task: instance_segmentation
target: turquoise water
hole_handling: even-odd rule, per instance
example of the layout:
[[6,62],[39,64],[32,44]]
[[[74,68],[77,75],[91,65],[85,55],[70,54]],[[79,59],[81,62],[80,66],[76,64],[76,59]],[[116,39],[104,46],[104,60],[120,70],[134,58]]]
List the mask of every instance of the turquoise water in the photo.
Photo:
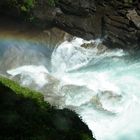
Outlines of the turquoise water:
[[[65,41],[58,45],[50,49],[48,44],[36,43],[34,41],[18,40],[14,39],[0,40],[0,73],[5,75],[17,81],[22,85],[41,91],[44,95],[46,100],[60,108],[66,107],[76,111],[88,125],[92,131],[94,136],[98,140],[140,140],[140,69],[140,57],[139,52],[127,52],[120,49],[110,50],[103,46],[100,48],[100,40],[93,41],[95,40],[87,41],[79,38],[75,38],[71,41]],[[92,44],[94,48],[84,48],[80,46],[83,44]]]

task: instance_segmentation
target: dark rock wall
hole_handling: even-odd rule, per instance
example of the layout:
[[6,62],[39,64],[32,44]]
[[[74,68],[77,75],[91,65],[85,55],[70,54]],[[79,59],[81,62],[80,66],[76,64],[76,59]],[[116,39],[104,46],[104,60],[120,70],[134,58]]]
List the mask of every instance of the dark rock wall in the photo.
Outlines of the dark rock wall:
[[140,6],[139,1],[133,0],[134,1],[128,0],[90,0],[59,0],[59,2],[57,3],[55,8],[50,8],[51,10],[46,11],[46,7],[42,6],[41,10],[40,7],[36,8],[34,13],[37,18],[43,20],[48,20],[52,21],[53,25],[58,27],[74,35],[79,36],[86,39],[100,38],[104,38],[104,44],[108,45],[110,47],[129,48],[133,48],[138,47],[138,46],[140,39],[140,30],[133,21],[132,19],[128,18],[127,14],[130,12],[130,13],[135,9],[136,14],[131,16],[133,17],[134,15],[137,22],[137,24],[139,24],[140,18],[139,13],[140,15]]
[[110,47],[131,48],[135,48],[139,47],[140,39],[140,4],[139,0],[60,0],[56,2],[55,6],[50,6],[46,0],[37,0],[36,5],[31,11],[32,15],[36,20],[35,22],[42,28],[46,28],[46,26],[55,26],[60,28],[74,35],[87,39],[104,38],[104,44],[109,46]]

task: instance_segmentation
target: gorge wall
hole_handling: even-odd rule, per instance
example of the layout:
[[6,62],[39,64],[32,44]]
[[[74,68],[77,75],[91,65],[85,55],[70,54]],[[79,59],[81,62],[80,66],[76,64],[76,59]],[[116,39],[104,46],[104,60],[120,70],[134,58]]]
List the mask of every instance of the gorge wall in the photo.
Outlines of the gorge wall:
[[[140,41],[140,4],[138,0],[109,0],[111,1],[103,0],[65,0],[53,1],[56,2],[52,5],[48,4],[49,2],[45,0],[37,0],[34,7],[29,11],[29,13],[35,21],[34,22],[44,29],[49,26],[50,27],[54,26],[62,29],[74,35],[81,37],[85,39],[104,38],[104,43],[110,47],[129,48],[137,48]],[[12,8],[12,6],[7,8],[7,4],[6,1],[0,1],[1,13],[5,13],[11,16],[17,17],[21,17],[22,13],[19,8],[15,6]]]

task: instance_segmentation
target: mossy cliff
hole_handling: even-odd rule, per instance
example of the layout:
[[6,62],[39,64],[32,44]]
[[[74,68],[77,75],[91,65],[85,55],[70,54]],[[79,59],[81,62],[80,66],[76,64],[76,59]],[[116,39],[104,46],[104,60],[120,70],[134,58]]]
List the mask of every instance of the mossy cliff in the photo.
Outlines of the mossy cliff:
[[27,88],[22,87],[18,84],[6,78],[2,77],[0,77],[0,140],[93,140],[91,131],[88,129],[87,125],[83,123],[76,113],[67,109],[59,110],[44,101],[43,96],[43,95],[35,91],[33,91]]

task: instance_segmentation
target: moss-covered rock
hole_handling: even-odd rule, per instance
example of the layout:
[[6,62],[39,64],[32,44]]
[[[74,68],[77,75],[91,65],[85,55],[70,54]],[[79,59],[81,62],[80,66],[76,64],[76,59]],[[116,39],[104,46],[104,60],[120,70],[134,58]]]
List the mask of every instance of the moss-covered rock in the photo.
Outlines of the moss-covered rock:
[[33,91],[27,88],[22,87],[18,84],[6,78],[2,77],[0,77],[0,139],[5,140],[17,140],[15,139],[22,140],[93,140],[91,131],[88,129],[87,125],[83,123],[76,113],[67,109],[59,110],[54,107],[50,106],[47,102],[44,101],[43,96],[43,95],[35,91]]

